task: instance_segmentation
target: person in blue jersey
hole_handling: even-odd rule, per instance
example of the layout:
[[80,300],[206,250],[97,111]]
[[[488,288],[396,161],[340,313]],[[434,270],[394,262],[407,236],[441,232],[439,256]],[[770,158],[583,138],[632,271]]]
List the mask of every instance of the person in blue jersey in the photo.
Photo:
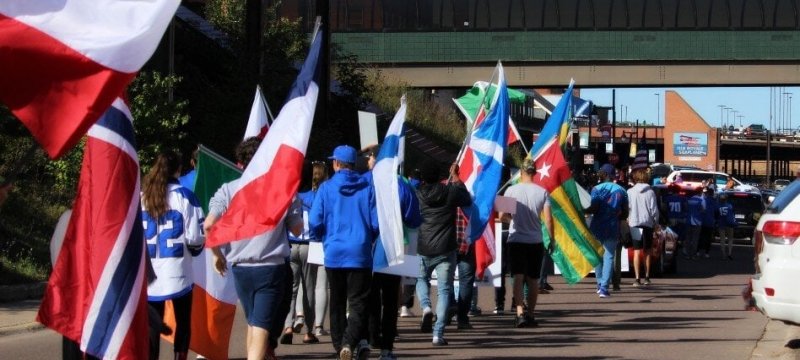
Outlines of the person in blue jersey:
[[[179,155],[171,151],[163,151],[158,157],[143,181],[142,188],[142,218],[147,249],[157,279],[148,285],[148,302],[163,318],[165,301],[172,300],[176,323],[174,349],[176,359],[186,359],[190,340],[190,326],[193,282],[190,256],[199,254],[205,241],[205,236],[202,228],[203,220],[203,212],[199,202],[192,192],[178,183],[181,168]],[[155,341],[150,350],[150,359],[157,359],[159,352],[159,342]]]
[[598,172],[599,183],[591,190],[591,205],[586,212],[594,215],[590,225],[590,231],[602,244],[605,251],[602,260],[595,269],[597,281],[597,293],[602,299],[610,296],[608,287],[612,277],[615,252],[620,234],[620,219],[623,215],[623,211],[627,211],[627,193],[622,187],[614,183],[616,169],[610,164],[604,164]]
[[[327,179],[327,172],[324,163],[314,162],[311,167],[312,183],[311,188],[307,191],[298,193],[297,198],[302,204],[302,212],[304,220],[304,232],[297,236],[290,233],[288,237],[291,245],[291,251],[290,262],[293,280],[289,311],[284,323],[284,331],[280,339],[282,344],[291,344],[294,333],[299,334],[305,324],[307,331],[302,341],[306,344],[318,343],[319,340],[315,332],[321,333],[327,305],[327,277],[324,271],[318,271],[320,266],[308,262],[309,242],[318,240],[310,233],[307,224],[308,214],[311,208],[317,189],[322,182]],[[319,296],[320,301],[316,301]]]
[[[334,348],[340,359],[351,360],[355,354],[358,358],[369,355],[369,346],[366,340],[367,330],[367,311],[371,285],[373,261],[372,256],[373,242],[378,233],[378,223],[375,196],[371,183],[355,171],[354,167],[357,159],[357,151],[352,146],[340,145],[334,149],[333,154],[329,159],[333,161],[334,175],[320,186],[309,214],[309,225],[312,232],[323,240],[324,262],[330,287],[330,308],[331,338]],[[349,304],[349,317],[346,315]]]
[[[373,252],[373,275],[369,309],[369,320],[368,327],[370,336],[369,340],[370,346],[382,350],[378,360],[395,360],[396,357],[393,352],[393,346],[397,333],[398,305],[401,276],[383,273],[376,271],[388,265],[387,260],[383,251],[380,237],[376,240]],[[418,228],[422,220],[419,211],[419,204],[412,185],[402,177],[398,175],[398,191],[403,224],[409,228]],[[365,154],[368,159],[367,165],[370,170],[363,174],[367,180],[374,184],[374,180],[372,170],[376,163],[379,150],[379,145],[368,149]]]
[[719,203],[717,209],[717,221],[720,240],[721,255],[723,260],[733,260],[732,253],[733,231],[737,224],[733,206],[728,200],[728,195],[724,193],[719,196]]
[[697,259],[698,255],[698,243],[701,232],[703,221],[703,217],[706,210],[706,201],[702,196],[701,190],[698,190],[696,194],[687,199],[687,205],[686,236],[684,250],[684,256],[688,259]]
[[675,185],[667,186],[667,193],[664,197],[662,203],[662,207],[665,207],[664,211],[667,215],[669,227],[675,230],[681,239],[685,238],[685,227],[688,211],[686,198],[680,194],[681,190],[679,186]]
[[[278,337],[283,326],[283,319],[288,315],[292,278],[289,262],[290,250],[287,234],[291,233],[297,236],[302,232],[303,226],[300,201],[294,201],[289,207],[284,220],[274,229],[247,239],[243,239],[212,248],[214,270],[222,276],[226,276],[229,263],[237,295],[244,311],[247,324],[246,343],[248,360],[276,359],[275,350],[278,345]],[[209,232],[216,222],[226,213],[238,186],[239,179],[223,184],[209,201],[209,214],[203,226]],[[251,137],[240,143],[236,150],[236,161],[242,167],[246,167],[260,146],[261,140],[257,137]]]
[[710,186],[705,186],[702,191],[702,196],[705,202],[705,212],[703,212],[701,230],[698,245],[699,256],[710,258],[710,252],[711,244],[714,239],[714,235],[716,227],[717,202],[714,195],[714,187]]

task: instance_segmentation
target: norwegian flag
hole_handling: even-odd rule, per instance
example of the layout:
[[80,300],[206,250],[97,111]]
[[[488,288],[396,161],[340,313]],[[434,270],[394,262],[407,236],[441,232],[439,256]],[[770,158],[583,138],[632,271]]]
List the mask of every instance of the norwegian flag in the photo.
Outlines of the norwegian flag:
[[82,351],[94,356],[109,359],[146,359],[148,352],[148,328],[145,271],[145,250],[140,207],[140,183],[138,158],[136,152],[131,114],[124,100],[117,98],[112,106],[89,131],[73,213],[38,313],[37,321],[79,344]]

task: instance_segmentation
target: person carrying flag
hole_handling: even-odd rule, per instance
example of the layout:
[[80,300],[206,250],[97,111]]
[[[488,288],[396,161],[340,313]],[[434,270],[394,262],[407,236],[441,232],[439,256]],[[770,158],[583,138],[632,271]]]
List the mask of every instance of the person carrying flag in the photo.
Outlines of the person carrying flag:
[[627,193],[622,187],[614,183],[616,171],[612,164],[604,164],[598,172],[599,183],[591,190],[591,206],[585,211],[594,215],[590,225],[590,231],[602,244],[605,251],[601,262],[596,266],[595,271],[597,279],[597,293],[602,299],[610,296],[608,288],[613,272],[613,266],[616,248],[620,233],[620,218],[624,218],[622,212],[627,210]]
[[[191,257],[200,254],[205,238],[202,227],[203,219],[203,212],[199,202],[192,192],[178,183],[181,168],[179,156],[175,152],[165,151],[158,156],[155,163],[143,181],[142,192],[142,219],[147,247],[157,279],[148,285],[148,301],[163,319],[166,300],[172,300],[175,313],[176,324],[174,345],[175,359],[186,359],[189,347],[193,281],[191,267]],[[160,350],[157,332],[151,344],[150,359],[157,359]]]
[[[359,358],[369,355],[369,346],[365,338],[367,334],[367,311],[372,275],[372,244],[378,233],[378,221],[375,196],[371,183],[354,170],[358,152],[351,146],[341,145],[335,148],[331,158],[335,174],[320,186],[309,214],[309,228],[322,240],[325,257],[324,261],[330,287],[330,331],[332,343],[336,352],[341,360],[351,360],[355,354]],[[346,315],[349,304],[349,317]]]
[[[373,272],[372,284],[369,307],[369,321],[368,326],[370,337],[369,342],[373,347],[382,349],[379,360],[395,360],[396,357],[393,352],[393,347],[397,331],[397,326],[399,293],[402,276],[378,272]],[[398,189],[400,208],[404,225],[410,228],[418,228],[422,220],[420,214],[418,200],[412,186],[398,174]],[[368,149],[366,153],[368,160],[367,165],[370,170],[363,175],[374,185],[373,172],[379,152],[379,144]],[[387,255],[379,247],[381,240],[377,239],[373,253],[374,263],[373,270],[380,270],[378,257]]]
[[[516,210],[514,214],[500,213],[500,217],[503,222],[509,223],[508,250],[510,257],[510,269],[514,280],[513,290],[516,312],[515,327],[533,327],[538,325],[535,319],[534,312],[539,291],[539,279],[544,254],[543,235],[543,230],[548,232],[550,239],[554,239],[552,219],[550,208],[548,192],[538,184],[533,183],[532,178],[536,173],[534,162],[531,158],[525,158],[520,175],[520,183],[513,185],[506,190],[504,195],[516,199]],[[528,288],[527,299],[527,313],[523,301],[523,288],[525,284]],[[543,222],[545,229],[540,229]]]
[[[449,184],[441,184],[438,165],[431,161],[423,165],[421,172],[422,183],[416,190],[420,205],[420,210],[423,220],[419,229],[418,252],[421,257],[420,272],[416,289],[423,312],[421,332],[433,332],[432,345],[437,346],[448,345],[443,336],[452,291],[458,246],[455,231],[457,208],[471,205],[472,201],[469,193],[464,185],[459,179],[457,165],[453,164],[450,169]],[[429,293],[431,274],[435,270],[437,274],[438,297],[436,309],[437,323],[432,327],[433,314]]]
[[[259,235],[212,248],[214,259],[213,265],[217,272],[223,276],[228,272],[227,263],[232,263],[231,271],[233,275],[237,294],[244,310],[247,321],[247,360],[275,359],[276,336],[283,325],[282,318],[286,316],[286,308],[288,304],[285,299],[287,285],[291,286],[291,277],[288,262],[290,251],[287,235],[287,230],[297,236],[302,232],[303,226],[300,201],[295,201],[290,206],[283,221],[279,223],[275,231],[268,231]],[[209,201],[209,213],[203,228],[208,232],[228,209],[239,179],[223,184]],[[260,138],[254,137],[242,142],[236,149],[236,161],[245,166],[251,161],[261,142]]]

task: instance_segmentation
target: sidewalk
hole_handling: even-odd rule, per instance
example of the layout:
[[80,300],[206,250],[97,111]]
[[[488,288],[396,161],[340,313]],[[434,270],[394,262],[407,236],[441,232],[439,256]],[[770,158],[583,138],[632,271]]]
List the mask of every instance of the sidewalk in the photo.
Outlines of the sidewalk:
[[39,306],[41,300],[23,300],[23,301],[7,303],[0,303],[0,337],[7,336],[24,332],[35,331],[43,328],[43,325],[35,321]]

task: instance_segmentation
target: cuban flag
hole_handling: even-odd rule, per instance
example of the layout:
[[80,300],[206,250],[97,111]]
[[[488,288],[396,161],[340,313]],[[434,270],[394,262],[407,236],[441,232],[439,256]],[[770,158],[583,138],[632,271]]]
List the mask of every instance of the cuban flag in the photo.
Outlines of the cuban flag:
[[269,120],[271,117],[271,112],[261,90],[260,86],[257,86],[255,96],[244,135],[243,140],[245,140],[251,137],[258,137],[262,139],[266,136],[266,134],[269,129]]
[[318,85],[320,70],[319,64],[322,36],[322,30],[316,31],[308,55],[284,105],[253,158],[243,173],[227,210],[209,232],[206,241],[208,248],[239,240],[246,239],[275,229],[282,220],[296,193],[300,183],[303,163],[312,125],[319,89]]
[[109,107],[135,76],[137,72],[152,55],[180,3],[178,0],[2,0],[0,7],[0,99],[25,125],[52,158],[57,158],[74,145]]
[[499,83],[488,114],[481,120],[484,110],[480,110],[473,128],[467,140],[459,166],[459,176],[472,196],[473,204],[464,210],[467,221],[466,236],[468,241],[472,242],[480,238],[484,233],[488,224],[494,204],[495,197],[499,187],[501,178],[508,133],[509,105],[508,91],[502,64],[498,62],[497,68]]
[[388,129],[383,143],[377,156],[375,165],[372,172],[375,191],[380,234],[380,240],[376,246],[373,269],[381,269],[388,266],[393,266],[403,262],[404,252],[404,237],[403,220],[400,200],[398,170],[404,159],[404,127],[407,108],[405,95],[401,99],[401,105],[394,117]]
[[146,298],[145,249],[140,208],[140,177],[131,114],[124,100],[117,98],[112,106],[89,131],[82,166],[77,196],[61,249],[48,283],[37,318],[39,322],[78,343],[83,351],[94,356],[107,359],[145,359],[148,355],[148,316]]

